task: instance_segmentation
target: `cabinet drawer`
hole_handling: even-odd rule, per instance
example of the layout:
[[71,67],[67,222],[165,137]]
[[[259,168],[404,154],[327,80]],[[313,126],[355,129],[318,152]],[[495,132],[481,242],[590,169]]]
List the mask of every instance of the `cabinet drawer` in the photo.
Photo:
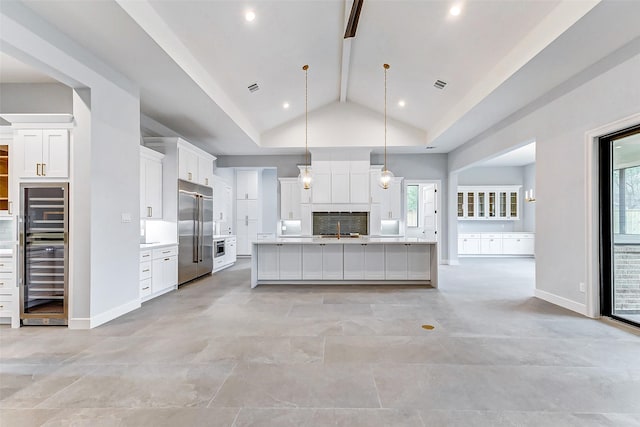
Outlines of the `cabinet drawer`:
[[140,280],[149,279],[152,277],[151,268],[152,265],[150,261],[148,262],[144,262],[140,263]]
[[225,238],[225,244],[229,244],[234,243],[235,245],[236,241],[236,237],[232,237],[234,238]]
[[7,260],[5,259],[0,259],[0,272],[12,272],[14,271],[14,267],[15,265],[12,259]]
[[214,269],[222,266],[226,264],[227,264],[226,256],[224,256],[222,257],[214,258]]
[[16,287],[14,278],[12,274],[11,274],[1,277],[0,278],[0,294],[4,291],[12,290]]
[[152,251],[150,250],[140,251],[140,262],[146,262],[151,260],[152,255]]
[[503,235],[502,233],[482,233],[481,236],[481,238],[486,239],[502,239]]
[[[11,295],[0,295],[0,313],[6,313],[10,316],[13,310],[13,303],[14,305],[13,296]],[[0,317],[7,317],[4,315],[0,315]]]
[[140,283],[140,297],[143,298],[151,294],[152,292],[151,288],[152,284],[151,278],[147,278],[149,279],[141,280]]
[[171,246],[173,247],[168,247],[156,249],[153,250],[153,259],[157,259],[163,257],[174,256],[178,254],[178,247],[176,246]]
[[479,238],[482,236],[478,233],[459,233],[458,236],[458,238],[463,239],[470,239]]

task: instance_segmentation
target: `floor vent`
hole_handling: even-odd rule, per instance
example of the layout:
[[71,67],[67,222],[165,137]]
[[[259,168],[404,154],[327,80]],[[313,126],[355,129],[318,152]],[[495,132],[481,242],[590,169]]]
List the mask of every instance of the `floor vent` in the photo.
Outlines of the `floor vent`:
[[248,88],[251,93],[255,92],[259,90],[259,87],[257,83],[254,83],[250,85],[249,84]]
[[444,89],[447,84],[447,83],[441,80],[436,80],[434,84],[434,87],[438,89]]

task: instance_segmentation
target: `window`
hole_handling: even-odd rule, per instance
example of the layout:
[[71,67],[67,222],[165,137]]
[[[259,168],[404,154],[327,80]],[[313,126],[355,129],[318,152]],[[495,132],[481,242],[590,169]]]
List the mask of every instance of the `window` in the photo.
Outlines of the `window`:
[[408,185],[407,188],[407,227],[418,227],[419,209],[419,185]]

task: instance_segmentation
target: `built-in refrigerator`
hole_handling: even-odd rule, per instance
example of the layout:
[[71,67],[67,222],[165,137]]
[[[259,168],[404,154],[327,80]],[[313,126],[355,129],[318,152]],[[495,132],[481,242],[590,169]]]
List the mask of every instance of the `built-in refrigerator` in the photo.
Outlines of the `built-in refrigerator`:
[[66,325],[68,320],[68,183],[34,183],[20,185],[19,242],[20,246],[19,281],[21,308],[20,314],[23,325]]
[[178,283],[182,284],[209,273],[213,271],[213,236],[214,232],[213,221],[213,188],[192,183],[187,181],[178,180],[178,241],[179,245],[178,260]]

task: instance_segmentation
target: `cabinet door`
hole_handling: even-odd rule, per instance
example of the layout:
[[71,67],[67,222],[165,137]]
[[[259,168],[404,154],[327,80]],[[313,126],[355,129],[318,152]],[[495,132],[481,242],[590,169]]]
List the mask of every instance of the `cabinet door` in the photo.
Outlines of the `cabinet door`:
[[382,220],[390,220],[388,219],[399,220],[401,217],[402,206],[401,199],[402,198],[401,191],[401,179],[395,178],[389,188],[382,190],[383,194],[382,199],[383,201],[381,205],[382,209],[382,214],[381,216]]
[[344,247],[344,280],[359,280],[364,279],[365,265],[364,257],[365,257],[365,245],[355,244],[346,244]]
[[177,285],[178,279],[178,267],[177,256],[172,256],[170,257],[162,258],[162,276],[163,290]]
[[257,204],[257,200],[236,200],[236,214],[237,220],[247,221],[252,220],[257,220],[257,211],[258,209]]
[[42,130],[18,130],[18,137],[22,151],[22,156],[19,156],[20,161],[18,165],[18,172],[20,177],[25,178],[42,176],[40,169],[42,161],[43,141],[43,134]]
[[210,159],[198,156],[197,158],[198,160],[198,182],[202,185],[208,186],[212,186],[213,182],[213,163]]
[[250,248],[248,242],[248,223],[243,220],[237,220],[235,229],[236,239],[236,251],[237,255],[246,255],[250,253]]
[[42,164],[41,169],[42,175],[48,177],[65,178],[69,176],[69,142],[68,131],[64,129],[56,130],[43,130],[43,141]]
[[375,236],[379,236],[381,232],[381,205],[377,203],[371,205],[369,217],[369,235]]
[[487,213],[489,218],[497,218],[498,216],[498,205],[497,194],[495,191],[491,191],[487,193],[487,196],[488,206]]
[[506,255],[513,255],[520,254],[522,250],[520,243],[521,239],[517,238],[505,237],[502,242],[503,248],[502,253]]
[[146,197],[146,171],[147,159],[140,157],[140,180],[139,184],[140,198],[140,219],[144,219],[149,217],[150,212],[148,208]]
[[312,210],[310,204],[301,204],[300,207],[301,212],[300,216],[301,222],[301,234],[304,236],[312,236]]
[[384,245],[377,244],[373,245],[370,244],[365,246],[364,261],[364,279],[369,280],[385,280],[385,258]]
[[231,263],[232,263],[236,262],[237,252],[236,248],[237,249],[236,245],[237,245],[236,239],[234,239],[227,242],[225,244],[225,256],[227,257],[227,261]]
[[369,176],[369,172],[350,172],[350,202],[353,203],[367,204],[370,203]]
[[162,163],[158,161],[147,160],[145,168],[145,197],[147,209],[147,217],[157,219],[162,218],[162,176],[163,172]]
[[462,192],[458,192],[457,195],[457,217],[460,218],[464,218],[465,214],[464,209],[465,202],[464,204],[464,193]]
[[502,254],[502,238],[490,237],[485,238],[481,238],[480,249],[480,253],[484,255],[498,255]]
[[231,186],[225,184],[224,191],[224,200],[222,216],[222,220],[226,221],[230,221],[232,217],[233,195],[233,191]]
[[306,245],[302,245],[302,272],[303,280],[322,280],[322,275],[323,264],[322,259],[322,246],[311,244]]
[[178,149],[179,179],[194,182],[198,182],[198,156],[190,150],[180,147]]
[[323,280],[343,280],[343,244],[324,244],[322,252],[322,276]]
[[279,246],[275,245],[258,245],[258,256],[257,263],[258,273],[257,271],[258,280],[279,280]]
[[412,280],[430,280],[430,246],[426,245],[412,244],[407,246],[407,279]]
[[163,258],[159,258],[152,261],[152,293],[160,292],[164,288],[164,275],[163,262]]
[[467,210],[467,218],[475,218],[476,216],[476,208],[475,193],[473,192],[465,192],[465,198]]
[[499,217],[502,218],[507,218],[508,210],[507,196],[507,192],[502,191],[498,193],[499,195],[499,203],[498,201],[499,209]]
[[350,203],[350,198],[349,189],[350,191],[349,173],[348,171],[332,171],[331,176],[331,203]]
[[313,186],[312,184],[312,188],[308,189],[304,189],[304,187],[299,183],[297,183],[297,186],[299,194],[300,199],[300,203],[304,204],[307,203],[312,203]]
[[258,187],[258,175],[257,171],[253,170],[240,170],[236,172],[236,199],[246,199],[253,200],[257,199]]
[[302,280],[302,245],[291,245],[287,244],[279,246],[279,259],[278,263],[279,267],[279,280]]
[[388,280],[407,280],[407,247],[403,244],[384,244],[385,252],[385,278]]
[[512,191],[508,193],[508,206],[509,204],[508,214],[511,219],[517,219],[519,216],[519,201],[518,192],[514,191]]
[[370,187],[369,185],[370,193],[370,203],[382,203],[383,191],[379,184],[381,174],[381,170],[371,170],[369,175],[370,179]]
[[291,214],[291,218],[297,220],[301,220],[301,197],[302,195],[298,185],[297,181],[290,184],[290,197],[289,201],[290,207],[289,207]]
[[480,254],[480,239],[478,238],[463,237],[458,239],[458,253],[463,255],[466,254]]
[[313,203],[331,203],[331,192],[332,188],[331,183],[331,173],[328,171],[318,171],[313,173],[313,191],[312,193]]
[[480,218],[486,218],[487,214],[486,213],[486,193],[484,192],[477,192],[477,217]]

